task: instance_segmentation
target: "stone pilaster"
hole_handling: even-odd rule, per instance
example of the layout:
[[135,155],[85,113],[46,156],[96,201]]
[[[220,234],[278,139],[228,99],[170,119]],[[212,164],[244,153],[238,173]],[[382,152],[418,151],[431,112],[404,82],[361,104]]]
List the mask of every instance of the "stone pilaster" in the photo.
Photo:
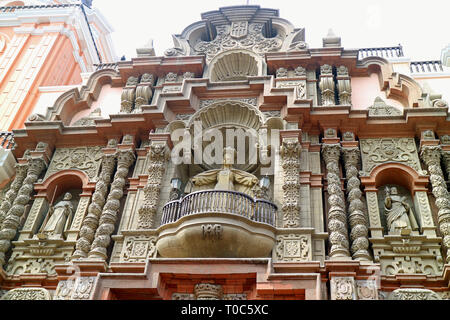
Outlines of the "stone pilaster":
[[351,250],[353,259],[356,260],[363,260],[367,261],[371,260],[369,252],[369,242],[368,237],[369,233],[368,226],[368,221],[364,209],[364,204],[362,200],[361,182],[358,176],[359,171],[360,155],[359,147],[355,147],[351,148],[343,148],[343,151],[347,182],[347,199],[349,206],[349,222],[351,229],[350,237],[352,242]]
[[337,84],[339,97],[340,105],[351,106],[352,104],[351,100],[352,98],[351,96],[352,92],[348,68],[344,66],[340,66],[337,70]]
[[331,260],[345,260],[350,259],[346,211],[345,199],[344,194],[341,188],[341,183],[339,166],[339,162],[341,151],[341,146],[338,144],[324,144],[322,148],[322,152],[328,172],[327,176],[328,184],[328,191],[329,195],[328,200],[329,205],[328,216],[328,224],[330,248],[329,255]]
[[147,184],[144,190],[145,199],[144,200],[144,204],[139,210],[138,229],[151,229],[154,225],[159,202],[161,185],[165,172],[167,159],[169,155],[166,141],[154,141],[150,147],[149,161],[148,174],[149,174]]
[[121,108],[120,112],[123,113],[130,113],[132,112],[135,101],[136,93],[136,87],[138,83],[138,78],[134,77],[129,77],[127,81],[126,85],[123,89],[121,97]]
[[330,65],[322,65],[321,68],[320,81],[319,86],[321,91],[322,99],[322,105],[325,106],[329,106],[334,105],[336,104],[335,99],[335,85],[333,77],[332,68]]
[[137,113],[142,111],[141,108],[142,105],[146,105],[150,103],[153,95],[152,88],[154,81],[154,75],[146,73],[147,74],[142,75],[142,77],[139,85],[137,86],[135,96],[135,108],[132,113]]
[[435,196],[436,201],[436,205],[439,209],[438,214],[438,221],[440,230],[443,237],[443,244],[446,251],[446,260],[448,264],[450,261],[450,193],[448,192],[442,169],[440,165],[441,155],[441,146],[424,145],[421,149],[421,158],[428,168],[433,195]]
[[28,168],[28,164],[19,163],[15,165],[16,171],[16,175],[12,184],[11,185],[10,189],[6,194],[4,198],[0,207],[0,230],[2,224],[5,219],[8,212],[11,208],[20,188],[22,185],[27,173]]
[[282,209],[283,215],[283,228],[296,228],[300,227],[300,160],[301,145],[298,137],[295,138],[289,137],[283,139],[280,153],[282,160],[282,167],[284,172],[283,193],[283,205]]
[[116,158],[116,154],[104,154],[102,161],[102,169],[96,187],[95,191],[92,197],[92,201],[88,208],[88,212],[82,223],[79,239],[77,240],[76,249],[72,257],[73,260],[87,257],[98,226],[100,217],[106,200],[106,197],[111,180],[112,175],[115,167]]
[[93,241],[89,255],[89,259],[99,259],[106,260],[107,256],[107,249],[111,240],[111,236],[114,231],[120,207],[120,201],[122,198],[124,193],[124,189],[129,171],[129,169],[134,162],[136,158],[132,149],[128,150],[120,150],[117,159],[117,170],[112,183],[110,192],[99,221],[99,226],[96,232],[94,241]]
[[6,263],[6,253],[11,246],[11,242],[15,237],[20,224],[21,219],[25,211],[25,207],[31,199],[31,195],[33,191],[35,183],[48,163],[43,155],[37,157],[33,156],[28,159],[28,168],[26,177],[23,182],[23,184],[20,188],[10,210],[8,211],[0,232],[0,266]]

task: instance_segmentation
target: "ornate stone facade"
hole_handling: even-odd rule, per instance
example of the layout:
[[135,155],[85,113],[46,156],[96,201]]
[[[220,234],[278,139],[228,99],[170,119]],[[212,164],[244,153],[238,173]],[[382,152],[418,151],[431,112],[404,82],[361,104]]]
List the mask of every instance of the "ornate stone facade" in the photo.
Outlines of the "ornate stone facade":
[[[15,130],[11,156],[18,159],[14,178],[1,182],[0,199],[0,291],[3,299],[107,300],[122,299],[179,300],[270,300],[275,299],[318,300],[448,299],[450,219],[448,185],[450,151],[448,102],[424,84],[424,79],[445,77],[403,75],[393,59],[360,55],[371,51],[341,48],[341,39],[330,33],[323,41],[324,47],[310,49],[305,42],[305,31],[280,18],[278,11],[250,5],[229,7],[209,12],[174,37],[175,47],[158,58],[151,46],[138,50],[138,58],[102,66],[80,85],[62,94],[46,112],[29,118],[22,130]],[[37,104],[50,99],[45,88],[36,95]],[[42,105],[30,105],[30,109],[41,110]]]

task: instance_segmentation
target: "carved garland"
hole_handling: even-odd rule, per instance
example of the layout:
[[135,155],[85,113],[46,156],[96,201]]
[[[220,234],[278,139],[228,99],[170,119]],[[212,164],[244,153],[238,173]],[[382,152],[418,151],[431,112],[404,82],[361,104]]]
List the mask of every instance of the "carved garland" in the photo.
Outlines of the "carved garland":
[[80,236],[76,245],[76,250],[71,259],[78,259],[87,257],[99,223],[99,219],[102,212],[109,185],[111,181],[111,177],[115,167],[116,155],[114,154],[110,154],[108,155],[104,155],[102,162],[102,169],[100,175],[99,181],[97,182],[95,191],[92,197],[92,202],[89,206],[87,215],[83,221],[82,227],[80,232]]
[[111,235],[114,231],[117,218],[120,207],[120,200],[122,199],[124,192],[123,190],[126,183],[126,179],[128,175],[130,166],[133,164],[136,158],[132,150],[124,150],[119,151],[117,163],[119,164],[114,178],[108,198],[100,218],[100,224],[95,235],[95,239],[92,244],[89,254],[89,258],[93,258],[107,259],[107,248],[111,240]]
[[349,205],[349,221],[351,229],[351,233],[350,235],[352,243],[351,250],[353,255],[353,259],[358,260],[371,260],[368,250],[369,246],[368,233],[369,235],[367,218],[364,212],[364,204],[362,201],[362,192],[360,188],[361,182],[358,176],[358,168],[360,160],[360,151],[358,147],[353,148],[343,148],[347,181],[347,198]]
[[328,182],[328,190],[329,196],[328,200],[329,206],[328,218],[329,220],[328,227],[330,235],[329,240],[331,245],[329,254],[331,258],[338,257],[349,257],[349,246],[345,205],[344,194],[341,188],[341,181],[339,175],[339,163],[341,148],[339,144],[329,145],[325,144],[322,151],[328,172],[327,178]]
[[440,146],[423,146],[421,152],[421,157],[428,168],[430,175],[430,179],[432,187],[432,192],[436,199],[435,203],[439,210],[438,213],[438,221],[440,230],[443,237],[443,243],[446,250],[446,257],[447,263],[450,262],[450,194],[447,189],[447,187],[442,170],[440,166],[441,148]]
[[149,229],[153,227],[155,221],[154,220],[158,207],[161,185],[165,170],[166,163],[168,159],[168,154],[166,144],[155,143],[150,146],[149,165],[148,171],[149,175],[147,184],[144,190],[144,205],[140,208],[138,226],[139,229]]
[[284,172],[284,185],[283,183],[284,198],[282,210],[283,212],[283,228],[295,228],[300,227],[300,205],[299,201],[300,197],[300,177],[299,173],[300,169],[300,165],[299,161],[301,146],[298,139],[285,139],[282,143],[281,151],[282,161],[282,165]]

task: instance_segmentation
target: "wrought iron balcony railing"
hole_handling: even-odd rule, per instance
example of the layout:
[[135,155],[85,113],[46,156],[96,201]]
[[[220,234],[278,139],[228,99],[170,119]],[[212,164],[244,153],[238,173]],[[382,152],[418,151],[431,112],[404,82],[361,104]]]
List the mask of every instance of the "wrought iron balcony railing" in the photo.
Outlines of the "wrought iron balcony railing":
[[434,61],[415,61],[410,63],[410,69],[411,73],[436,73],[445,71],[443,69],[442,62],[438,60]]
[[0,132],[0,147],[4,148],[5,149],[11,149],[14,145],[14,134],[11,132]]
[[222,213],[240,215],[250,220],[275,226],[277,206],[269,201],[259,199],[255,199],[245,194],[232,191],[206,190],[192,193],[181,199],[167,203],[163,208],[162,225],[173,223],[185,216],[197,214],[218,214]]
[[389,47],[367,48],[362,48],[358,50],[359,52],[358,58],[359,60],[372,56],[377,56],[387,58],[394,58],[403,57],[404,55],[402,46],[400,44],[397,46]]

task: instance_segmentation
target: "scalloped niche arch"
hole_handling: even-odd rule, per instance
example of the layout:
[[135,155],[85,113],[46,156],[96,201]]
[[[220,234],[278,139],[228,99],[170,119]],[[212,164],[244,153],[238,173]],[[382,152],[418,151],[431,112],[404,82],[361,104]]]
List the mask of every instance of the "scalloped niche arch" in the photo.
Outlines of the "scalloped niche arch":
[[251,51],[239,49],[237,50],[232,50],[224,52],[216,56],[211,62],[208,69],[206,71],[207,75],[213,82],[246,80],[248,76],[257,76],[264,75],[265,63],[261,57]]

